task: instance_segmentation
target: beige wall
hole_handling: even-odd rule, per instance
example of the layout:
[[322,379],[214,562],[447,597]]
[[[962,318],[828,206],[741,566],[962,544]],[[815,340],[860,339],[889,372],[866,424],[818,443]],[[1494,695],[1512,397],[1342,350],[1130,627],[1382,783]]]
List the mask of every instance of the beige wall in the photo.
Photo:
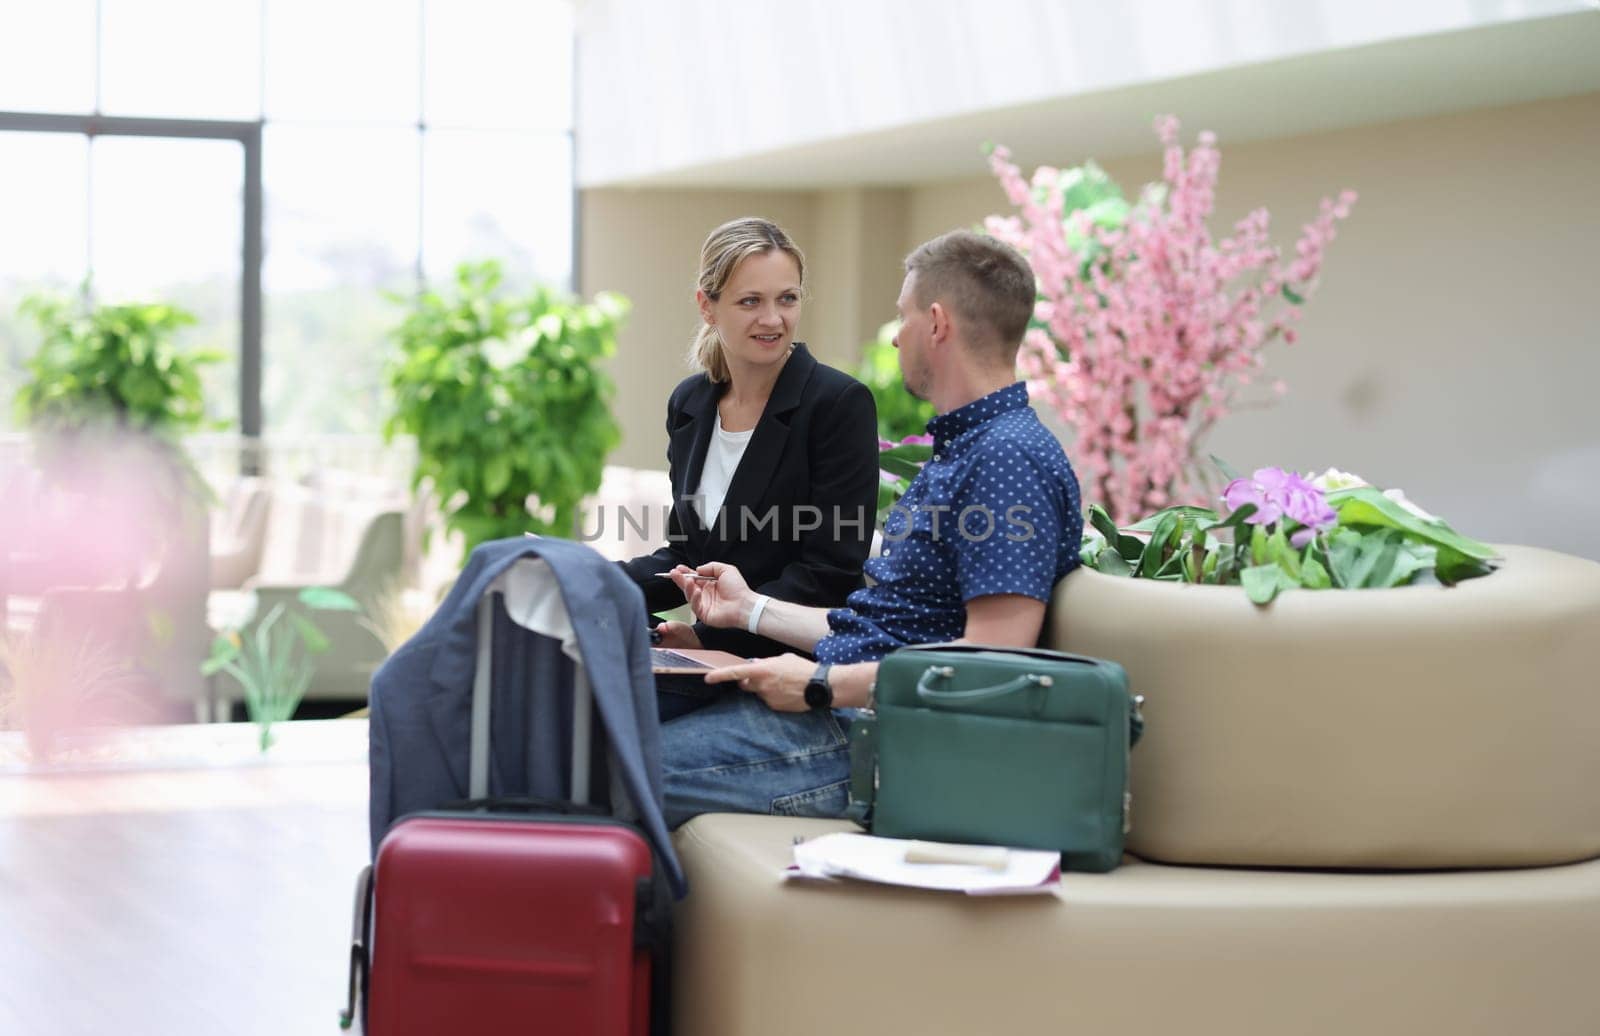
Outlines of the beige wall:
[[[1272,210],[1278,242],[1288,245],[1323,195],[1352,186],[1362,197],[1330,250],[1320,294],[1307,306],[1298,345],[1270,347],[1267,377],[1286,380],[1290,394],[1274,407],[1240,410],[1220,426],[1210,446],[1240,469],[1271,463],[1306,469],[1338,466],[1399,487],[1470,534],[1600,557],[1600,303],[1594,255],[1600,238],[1600,93],[1573,98],[1238,146],[1224,142],[1218,214],[1229,223],[1257,204]],[[666,191],[589,191],[584,200],[583,284],[626,291],[638,306],[619,363],[620,409],[627,434],[618,462],[660,466],[662,401],[681,368],[682,343],[694,325],[687,291],[700,238],[722,216],[761,210],[789,226],[812,258],[813,299],[804,320],[822,355],[838,359],[840,340],[862,340],[891,315],[901,255],[919,241],[1004,209],[1004,198],[989,176],[907,188],[752,195]],[[1160,173],[1153,154],[1103,163],[1129,191]],[[1047,159],[1068,165],[1086,158],[1065,148]]]
[[810,248],[813,312],[806,317],[808,340],[814,344],[817,355],[835,366],[851,370],[860,359],[861,344],[873,336],[880,325],[895,317],[895,305],[903,274],[907,218],[906,189],[834,189],[818,193],[818,221]]

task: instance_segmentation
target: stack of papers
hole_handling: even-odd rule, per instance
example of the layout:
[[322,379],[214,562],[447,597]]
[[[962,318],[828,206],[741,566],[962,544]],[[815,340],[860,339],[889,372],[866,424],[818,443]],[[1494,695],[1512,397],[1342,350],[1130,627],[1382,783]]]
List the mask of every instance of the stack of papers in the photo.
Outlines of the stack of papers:
[[[982,895],[1046,893],[1054,890],[1060,878],[1060,856],[1057,852],[932,843],[840,832],[825,835],[794,845],[794,862],[784,873],[790,879],[830,880],[844,878],[908,887]],[[962,862],[910,862],[921,860],[945,860]]]

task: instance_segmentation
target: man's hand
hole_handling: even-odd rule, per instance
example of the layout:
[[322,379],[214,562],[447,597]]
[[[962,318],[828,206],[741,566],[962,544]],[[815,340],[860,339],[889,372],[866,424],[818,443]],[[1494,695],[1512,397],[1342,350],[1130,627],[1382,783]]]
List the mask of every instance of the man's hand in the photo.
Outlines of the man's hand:
[[704,676],[707,683],[734,682],[741,689],[759,696],[766,705],[775,711],[796,713],[809,711],[804,699],[804,688],[817,667],[815,663],[794,653],[754,660],[740,665],[713,670]]
[[660,634],[660,639],[654,646],[675,649],[699,649],[703,646],[692,625],[675,621],[665,621],[655,627],[655,631]]
[[[736,567],[721,562],[710,562],[693,569],[681,564],[666,574],[681,590],[697,619],[710,627],[747,629],[753,609],[762,596],[750,588]],[[802,651],[811,652],[822,638],[828,634],[827,608],[803,606],[768,597],[760,622],[760,634]]]
[[695,569],[680,564],[668,574],[682,592],[696,617],[707,625],[722,628],[743,628],[758,596],[751,590],[735,566],[712,561]]

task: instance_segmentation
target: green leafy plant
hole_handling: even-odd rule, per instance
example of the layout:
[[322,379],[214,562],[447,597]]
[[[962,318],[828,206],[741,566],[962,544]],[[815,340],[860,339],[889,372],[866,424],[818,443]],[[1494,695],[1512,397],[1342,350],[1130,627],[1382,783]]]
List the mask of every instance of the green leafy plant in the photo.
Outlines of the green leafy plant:
[[914,397],[905,386],[893,338],[898,328],[898,321],[890,321],[879,329],[876,339],[863,345],[863,356],[856,373],[857,378],[868,387],[875,401],[880,439],[898,442],[925,432],[927,423],[935,414],[932,404]]
[[137,430],[168,439],[206,424],[200,368],[223,358],[216,350],[183,351],[174,344],[175,333],[196,321],[191,313],[164,303],[82,306],[57,295],[33,295],[23,301],[19,311],[35,320],[44,335],[40,348],[26,364],[31,377],[19,390],[14,403],[19,421],[62,433],[108,423],[118,430]]
[[[247,715],[260,726],[260,747],[263,752],[273,743],[271,724],[291,719],[314,675],[313,657],[329,650],[330,642],[312,620],[280,602],[246,633],[231,629],[216,636],[209,657],[200,668],[207,677],[224,672],[237,681],[244,693]],[[359,611],[359,604],[347,594],[328,587],[311,587],[298,593],[298,602],[310,611]]]
[[223,353],[212,349],[183,350],[174,342],[181,329],[196,322],[192,313],[161,302],[94,306],[54,294],[37,294],[24,299],[18,311],[38,324],[43,336],[39,349],[26,363],[28,377],[12,400],[16,418],[31,429],[36,456],[52,480],[77,478],[87,485],[128,479],[135,463],[142,469],[143,493],[169,509],[157,537],[170,543],[195,536],[211,493],[178,441],[182,434],[206,426],[201,369],[223,359]]
[[877,523],[881,529],[889,512],[905,493],[912,481],[932,455],[932,437],[924,434],[908,436],[896,444],[881,439],[879,456],[880,478],[877,506]]
[[1228,513],[1186,504],[1167,508],[1120,529],[1101,505],[1090,505],[1080,560],[1086,565],[1106,574],[1167,581],[1241,586],[1254,604],[1267,605],[1283,590],[1388,588],[1429,580],[1448,585],[1491,573],[1497,555],[1492,547],[1457,533],[1448,523],[1416,507],[1397,490],[1382,491],[1353,476],[1331,470],[1313,481],[1275,469],[1260,469],[1249,479],[1233,478],[1223,496]]
[[[1064,169],[1040,167],[1028,185],[1031,201],[1037,206],[1047,209],[1058,196],[1062,239],[1073,256],[1079,257],[1078,275],[1087,280],[1097,266],[1105,274],[1113,273],[1108,250],[1100,238],[1103,233],[1123,231],[1134,211],[1134,206],[1127,201],[1120,186],[1091,158],[1081,166]],[[1168,184],[1157,184],[1149,187],[1141,204],[1159,207],[1166,200]],[[997,148],[987,143],[983,149],[993,164]],[[1048,331],[1049,324],[1034,317],[1030,326]],[[1006,161],[1006,155],[1001,153],[1000,162]]]
[[400,352],[387,373],[396,404],[385,434],[410,433],[418,441],[417,483],[429,478],[443,503],[446,527],[462,533],[468,551],[481,542],[528,532],[571,537],[576,532],[579,502],[598,488],[606,456],[620,442],[620,430],[608,407],[615,387],[600,365],[614,353],[616,334],[630,307],[625,297],[603,291],[588,305],[541,287],[522,299],[502,297],[500,266],[493,261],[460,265],[450,297],[429,291],[410,301],[410,311],[394,333]]

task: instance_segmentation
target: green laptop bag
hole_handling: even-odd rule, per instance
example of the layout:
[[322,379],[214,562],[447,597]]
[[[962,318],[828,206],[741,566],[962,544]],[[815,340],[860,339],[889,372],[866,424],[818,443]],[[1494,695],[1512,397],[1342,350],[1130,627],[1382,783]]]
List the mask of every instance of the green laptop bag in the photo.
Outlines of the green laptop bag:
[[903,648],[882,659],[875,683],[876,712],[863,712],[851,725],[852,781],[850,815],[881,836],[1056,850],[1068,870],[1105,872],[1120,863],[1128,813],[1128,757],[1143,724],[1122,667],[1114,662],[1057,652],[949,644]]

